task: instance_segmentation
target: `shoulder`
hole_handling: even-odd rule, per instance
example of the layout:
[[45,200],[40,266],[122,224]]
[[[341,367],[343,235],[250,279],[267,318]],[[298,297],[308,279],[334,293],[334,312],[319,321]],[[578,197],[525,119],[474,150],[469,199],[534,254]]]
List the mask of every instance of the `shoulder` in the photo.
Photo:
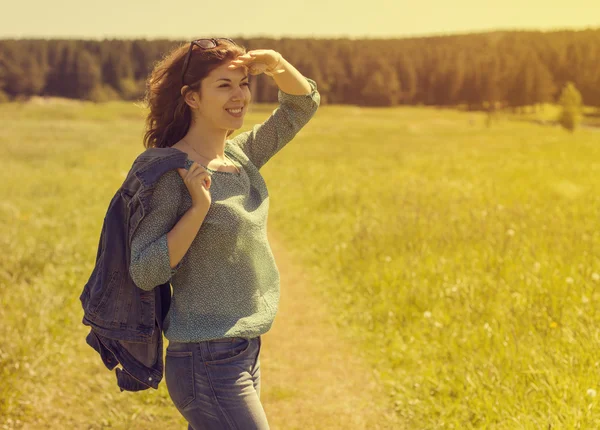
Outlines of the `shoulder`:
[[181,177],[176,169],[174,169],[166,172],[159,177],[155,184],[152,194],[152,201],[158,203],[164,204],[164,202],[179,202],[181,195],[181,185],[185,186]]
[[232,154],[239,162],[248,161],[248,157],[239,145],[235,140],[230,139],[226,141],[226,143],[225,150]]

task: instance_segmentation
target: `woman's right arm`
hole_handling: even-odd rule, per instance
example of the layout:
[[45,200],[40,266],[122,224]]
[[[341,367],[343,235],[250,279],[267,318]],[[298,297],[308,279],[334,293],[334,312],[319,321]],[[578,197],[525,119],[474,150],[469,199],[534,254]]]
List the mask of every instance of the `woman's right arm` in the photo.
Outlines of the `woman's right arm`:
[[191,206],[172,229],[167,234],[167,238],[170,261],[170,267],[173,268],[177,266],[189,249],[193,240],[197,234],[201,225],[205,218],[207,211]]
[[134,234],[131,244],[130,275],[137,286],[144,290],[150,290],[169,281],[181,266],[185,255],[205,218],[208,211],[193,205],[182,217],[178,218],[178,209],[181,203],[182,197],[179,187],[180,180],[177,172],[173,170],[162,175],[157,182],[150,201],[150,209],[141,221]]

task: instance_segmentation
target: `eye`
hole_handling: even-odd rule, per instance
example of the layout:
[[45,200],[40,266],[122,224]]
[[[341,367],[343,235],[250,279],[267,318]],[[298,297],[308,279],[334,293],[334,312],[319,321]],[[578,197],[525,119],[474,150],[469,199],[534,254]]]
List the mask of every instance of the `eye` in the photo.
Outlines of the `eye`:
[[[251,86],[249,84],[249,83],[250,82],[246,82],[241,85]],[[224,84],[219,87],[222,87],[229,86],[229,84]]]

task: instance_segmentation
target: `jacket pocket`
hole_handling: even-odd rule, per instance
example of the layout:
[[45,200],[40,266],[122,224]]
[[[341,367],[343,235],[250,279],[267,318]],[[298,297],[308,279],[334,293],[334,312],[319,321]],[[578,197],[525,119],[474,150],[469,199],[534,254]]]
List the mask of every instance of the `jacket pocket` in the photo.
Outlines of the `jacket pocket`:
[[114,322],[116,318],[114,314],[120,303],[114,301],[120,298],[125,274],[127,253],[124,221],[128,218],[121,190],[119,190],[112,199],[104,219],[96,259],[96,264],[89,280],[85,287],[87,299],[86,305],[89,312],[95,314],[105,322]]
[[108,300],[114,293],[115,289],[120,289],[122,280],[119,271],[105,272],[102,265],[102,270],[98,273],[96,283],[93,289],[95,292],[92,296],[89,307],[90,313],[97,314],[102,311]]
[[169,394],[175,406],[181,410],[190,404],[196,398],[195,390],[195,386],[193,360],[193,351],[171,351],[167,348],[166,352],[165,375],[165,379]]

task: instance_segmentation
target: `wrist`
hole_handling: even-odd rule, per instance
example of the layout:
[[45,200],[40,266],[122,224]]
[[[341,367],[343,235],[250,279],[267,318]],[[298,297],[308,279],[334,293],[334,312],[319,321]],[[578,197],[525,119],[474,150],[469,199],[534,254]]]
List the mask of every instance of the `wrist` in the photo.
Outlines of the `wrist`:
[[192,204],[188,211],[192,214],[193,217],[198,218],[204,218],[207,214],[209,208],[205,205],[196,203],[192,203]]
[[269,68],[263,72],[267,75],[271,76],[285,72],[285,69],[281,66],[283,66],[283,61],[285,61],[280,53],[277,54],[279,54],[279,58],[277,64],[270,68]]

